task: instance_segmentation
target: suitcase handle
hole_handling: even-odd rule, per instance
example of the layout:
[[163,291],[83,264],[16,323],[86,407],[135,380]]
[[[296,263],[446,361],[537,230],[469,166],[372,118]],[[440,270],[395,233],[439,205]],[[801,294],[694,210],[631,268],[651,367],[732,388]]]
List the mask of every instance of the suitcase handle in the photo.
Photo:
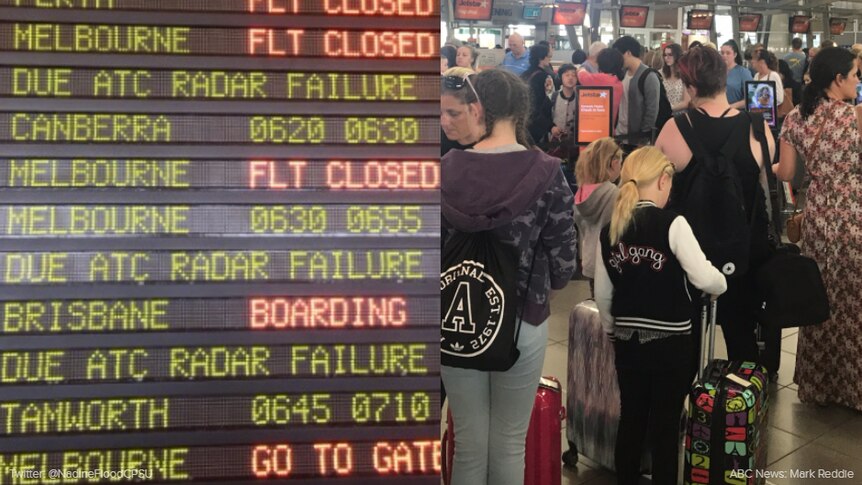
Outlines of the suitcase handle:
[[697,379],[702,380],[703,374],[708,364],[714,360],[715,346],[715,336],[717,321],[717,301],[711,300],[710,295],[704,294],[702,301],[703,305],[701,311],[701,321],[700,356],[698,364]]

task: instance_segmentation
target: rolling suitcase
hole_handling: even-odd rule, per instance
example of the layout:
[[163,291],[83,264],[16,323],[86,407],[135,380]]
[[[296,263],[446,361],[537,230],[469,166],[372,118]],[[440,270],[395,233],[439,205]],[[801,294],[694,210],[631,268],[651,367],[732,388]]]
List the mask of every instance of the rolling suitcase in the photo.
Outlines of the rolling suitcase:
[[768,375],[765,367],[752,362],[713,360],[715,343],[717,303],[713,302],[702,309],[701,350],[698,375],[689,396],[689,416],[685,441],[685,460],[683,480],[685,485],[714,485],[737,484],[760,485],[766,480],[752,471],[766,469],[767,455]]
[[573,465],[579,452],[604,467],[613,470],[616,438],[620,409],[620,396],[615,367],[613,345],[603,331],[597,307],[593,300],[587,300],[575,306],[570,315],[568,336],[567,405],[568,415],[566,425],[566,432],[571,451],[566,460],[567,465]]
[[[620,413],[620,395],[615,366],[615,352],[612,344],[602,329],[598,310],[593,300],[585,300],[574,307],[570,315],[568,336],[567,405],[566,433],[570,448],[562,457],[567,466],[575,466],[578,452],[610,470],[615,470],[615,446]],[[642,470],[650,470],[650,454],[646,446],[641,462]]]
[[[559,485],[561,481],[561,468],[559,460],[561,449],[561,421],[565,419],[565,409],[562,404],[561,386],[558,380],[552,377],[541,377],[537,392],[526,439],[525,462],[525,485]],[[443,484],[447,485],[451,483],[455,444],[453,419],[450,411],[447,415],[447,427],[442,439],[442,453],[444,457],[442,469]]]
[[552,377],[541,377],[527,434],[525,459],[526,463],[524,485],[561,485],[561,479],[561,438],[562,422],[566,416],[566,411],[562,401],[561,385],[557,379]]

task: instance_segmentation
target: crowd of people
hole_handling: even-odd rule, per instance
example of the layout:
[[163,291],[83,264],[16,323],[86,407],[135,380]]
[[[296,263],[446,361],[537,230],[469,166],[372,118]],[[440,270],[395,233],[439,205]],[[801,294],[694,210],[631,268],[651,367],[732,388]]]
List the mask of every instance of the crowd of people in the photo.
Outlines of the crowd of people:
[[[614,342],[621,411],[616,452],[618,484],[637,484],[642,446],[649,431],[654,484],[677,483],[680,412],[695,373],[702,291],[717,301],[729,359],[759,361],[754,271],[775,250],[777,222],[769,212],[769,176],[787,182],[803,165],[810,181],[804,213],[802,252],[817,261],[831,302],[831,320],[801,330],[794,378],[802,403],[837,404],[862,411],[862,210],[862,105],[853,106],[862,73],[862,44],[849,49],[826,44],[803,51],[800,39],[792,39],[792,51],[781,59],[762,44],[744,50],[734,41],[684,47],[671,42],[648,54],[635,38],[623,36],[608,46],[598,41],[555,70],[551,67],[552,49],[545,43],[527,48],[521,35],[512,34],[501,66],[476,72],[477,49],[468,45],[444,47],[441,59],[442,190],[444,242],[455,232],[489,231],[519,250],[519,300],[529,288],[518,347],[522,356],[509,372],[489,372],[443,367],[442,374],[456,428],[452,485],[522,484],[524,472],[524,444],[545,351],[550,292],[565,287],[577,269],[589,279],[605,331]],[[708,153],[728,151],[745,202],[746,219],[751,221],[749,269],[737,272],[711,265],[673,195],[688,183],[696,159],[684,133],[693,133]],[[576,86],[609,86],[613,92],[613,134],[582,147],[574,143]],[[747,112],[745,81],[773,80],[780,119],[772,129],[760,115]],[[665,122],[657,118],[665,96],[676,116]],[[639,248],[654,255],[647,263],[633,262]]]

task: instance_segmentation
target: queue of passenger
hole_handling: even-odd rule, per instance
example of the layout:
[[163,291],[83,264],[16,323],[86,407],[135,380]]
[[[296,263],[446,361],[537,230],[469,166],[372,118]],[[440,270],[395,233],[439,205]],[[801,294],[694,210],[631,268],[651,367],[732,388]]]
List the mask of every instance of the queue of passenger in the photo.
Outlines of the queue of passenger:
[[[614,340],[622,410],[615,454],[619,485],[637,483],[642,445],[648,431],[651,438],[653,483],[675,483],[678,471],[679,415],[695,370],[700,302],[691,296],[695,288],[717,297],[720,321],[730,359],[757,361],[761,358],[754,333],[758,325],[753,273],[774,251],[766,172],[772,172],[781,180],[792,180],[801,155],[811,179],[804,215],[802,252],[817,261],[830,299],[832,319],[801,330],[794,378],[802,403],[837,404],[862,411],[862,216],[862,106],[852,106],[862,67],[862,47],[809,49],[807,58],[796,38],[791,52],[781,60],[762,45],[747,50],[750,70],[736,41],[687,49],[669,43],[658,52],[664,62],[657,77],[641,59],[645,50],[633,37],[620,37],[608,47],[596,42],[576,57],[580,65],[564,64],[556,74],[562,86],[557,90],[546,70],[552,58],[548,46],[524,47],[521,36],[510,36],[510,50],[500,67],[473,73],[474,64],[445,71],[441,87],[441,126],[452,143],[443,147],[443,211],[444,239],[456,232],[492,231],[502,242],[519,248],[518,295],[527,299],[519,346],[522,361],[506,372],[467,371],[444,366],[442,372],[455,422],[453,485],[522,484],[524,472],[524,444],[544,353],[550,291],[564,287],[577,265],[591,283],[608,336]],[[736,273],[710,265],[686,218],[676,215],[682,209],[670,199],[673,185],[685,185],[695,156],[677,122],[689,124],[707,152],[715,154],[735,144],[730,157],[740,187],[749,227],[750,269]],[[614,93],[613,135],[580,148],[574,144],[574,85],[611,87]],[[780,151],[772,131],[760,116],[746,113],[745,80],[774,80],[777,106],[786,100],[783,86],[788,85],[788,112],[780,128]],[[625,271],[611,265],[620,246],[662,248],[665,261],[658,271],[631,264]],[[660,97],[664,91],[678,118],[657,127]],[[576,175],[567,185],[556,160],[542,152],[546,149],[563,156]],[[641,319],[658,322],[649,329],[630,323]],[[570,152],[556,151],[564,138],[573,146]],[[644,396],[668,396],[662,407]]]

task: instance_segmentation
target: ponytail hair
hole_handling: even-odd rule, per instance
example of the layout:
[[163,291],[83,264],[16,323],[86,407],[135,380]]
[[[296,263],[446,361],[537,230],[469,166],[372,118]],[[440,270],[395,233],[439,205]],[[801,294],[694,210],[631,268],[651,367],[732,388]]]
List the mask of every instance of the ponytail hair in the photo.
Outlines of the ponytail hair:
[[610,223],[610,239],[611,245],[616,245],[627,230],[632,221],[633,212],[640,198],[639,188],[649,186],[664,173],[673,177],[674,171],[673,166],[659,149],[648,146],[636,150],[627,157],[623,166],[619,186],[619,194],[615,204]]
[[815,110],[821,99],[827,98],[826,92],[839,74],[844,75],[854,67],[855,57],[852,53],[841,48],[827,48],[818,52],[810,65],[809,72],[811,82],[804,87],[800,107],[800,115],[806,120]]
[[519,144],[529,148],[533,146],[527,130],[527,122],[530,116],[530,94],[528,85],[509,70],[499,69],[487,69],[470,78],[472,81],[484,112],[484,134],[479,138],[479,142],[491,136],[496,123],[510,119],[515,127],[516,139]]
[[611,137],[604,137],[590,143],[580,155],[575,170],[575,174],[578,186],[602,183],[610,180],[610,170],[611,162],[617,158],[622,163],[623,155],[622,150],[616,142]]

